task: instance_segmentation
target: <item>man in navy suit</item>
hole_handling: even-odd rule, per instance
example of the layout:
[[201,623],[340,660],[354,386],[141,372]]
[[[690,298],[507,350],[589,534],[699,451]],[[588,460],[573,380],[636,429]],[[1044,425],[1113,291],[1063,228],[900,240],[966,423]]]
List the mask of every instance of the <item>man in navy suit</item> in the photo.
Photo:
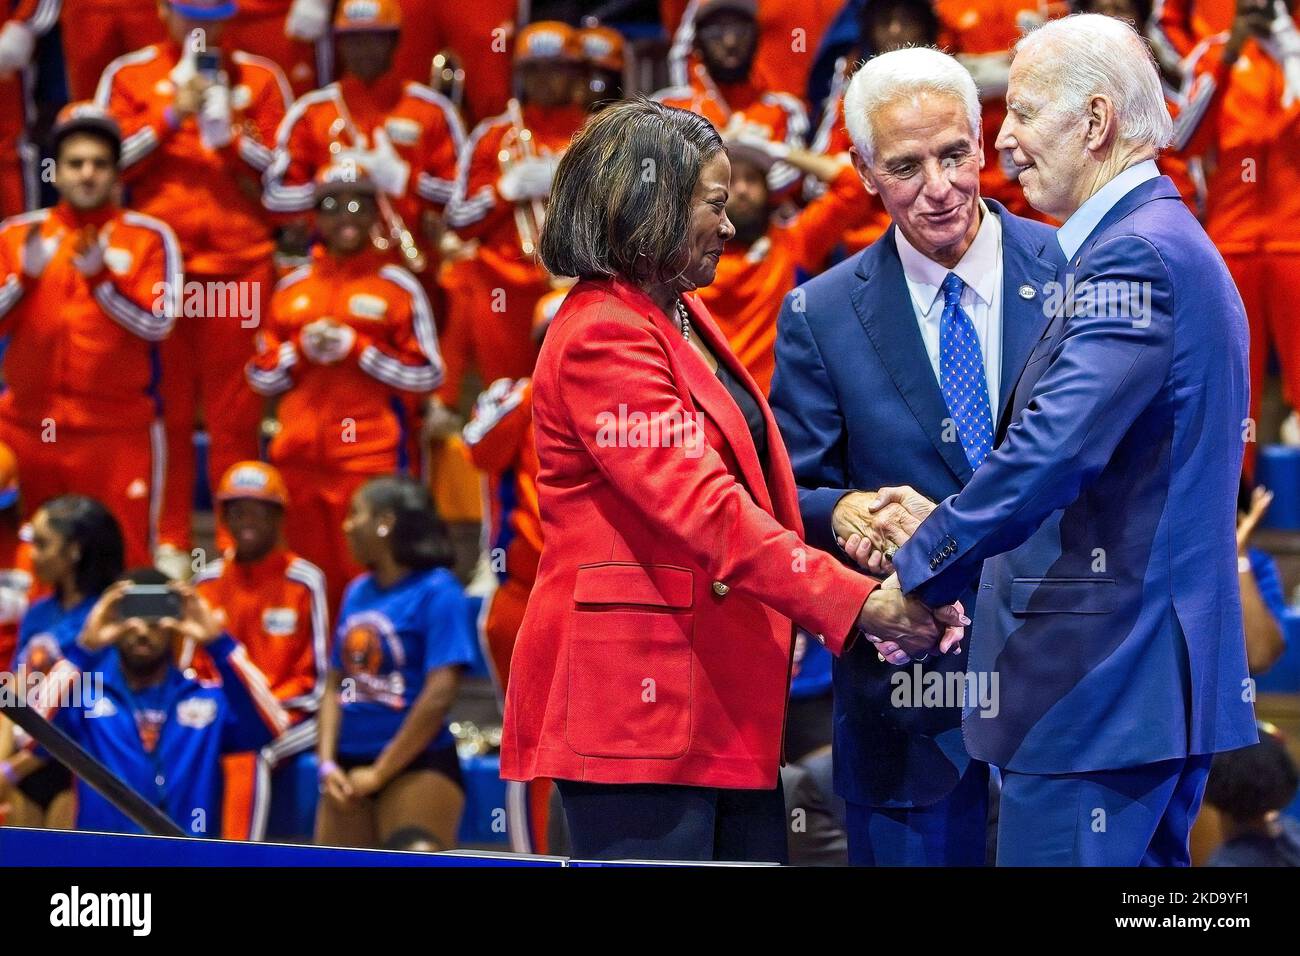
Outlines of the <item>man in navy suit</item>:
[[[938,500],[961,490],[992,446],[994,421],[1007,404],[1030,350],[1047,324],[1041,303],[1056,266],[1042,258],[1054,232],[978,196],[982,151],[979,96],[970,75],[952,58],[933,49],[906,49],[876,56],[856,73],[844,98],[855,163],[868,191],[879,196],[895,223],[877,243],[790,293],[780,311],[772,403],[800,488],[800,505],[808,542],[833,553],[864,538],[881,544],[918,523],[899,506],[872,514],[870,490],[906,482]],[[865,865],[979,865],[984,864],[989,768],[968,754],[961,733],[963,656],[939,655],[902,670],[890,666],[870,643],[862,641],[834,663],[834,779],[836,792],[846,801],[850,863]],[[964,584],[957,589],[968,613],[976,602],[976,590]]]
[[[1030,204],[1064,222],[1057,234],[1059,272],[1047,297],[1048,320],[1017,379],[1001,383],[1010,394],[1006,434],[962,491],[940,503],[892,558],[900,587],[934,605],[956,598],[980,575],[969,670],[998,678],[997,713],[978,713],[968,705],[963,729],[970,753],[1003,769],[998,852],[999,865],[1187,865],[1189,830],[1201,802],[1211,754],[1256,742],[1252,689],[1247,673],[1234,547],[1234,503],[1248,422],[1247,329],[1242,303],[1221,257],[1153,161],[1172,133],[1154,61],[1144,42],[1125,22],[1098,15],[1079,15],[1051,22],[1020,41],[1015,54],[999,147],[1010,150]],[[889,489],[876,506],[910,497],[909,507],[921,510],[911,489]]]

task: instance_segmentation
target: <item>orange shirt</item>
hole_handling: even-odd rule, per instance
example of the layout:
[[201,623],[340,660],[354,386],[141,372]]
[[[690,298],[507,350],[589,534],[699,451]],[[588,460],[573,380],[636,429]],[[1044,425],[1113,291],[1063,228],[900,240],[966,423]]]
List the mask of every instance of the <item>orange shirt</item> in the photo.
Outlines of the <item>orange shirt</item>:
[[[0,417],[38,431],[51,419],[61,428],[100,430],[134,429],[152,422],[156,410],[149,393],[154,377],[151,346],[169,334],[178,311],[181,258],[177,241],[167,226],[152,217],[110,205],[85,214],[63,204],[13,217],[0,224],[0,334],[10,336],[2,374],[8,388],[0,398]],[[75,236],[87,231],[97,234],[105,245],[103,271],[87,280],[73,264]],[[34,227],[54,253],[39,278],[31,279],[22,272],[23,244]]]
[[96,93],[96,102],[118,120],[123,132],[122,171],[131,188],[131,205],[168,223],[178,235],[188,269],[204,274],[232,274],[244,272],[269,258],[274,250],[270,218],[261,203],[261,178],[271,162],[275,132],[292,99],[287,81],[275,62],[238,51],[231,52],[223,66],[230,88],[233,134],[230,144],[216,149],[202,143],[195,116],[186,116],[175,129],[167,118],[175,93],[174,76],[182,51],[170,40],[119,57],[106,68]]
[[1156,4],[1155,27],[1156,33],[1169,45],[1180,58],[1186,58],[1202,40],[1230,29],[1235,16],[1236,0],[1161,0]]
[[[542,533],[537,487],[538,461],[533,435],[532,382],[529,378],[513,380],[503,378],[496,381],[478,397],[470,422],[464,427],[463,436],[474,466],[487,474],[491,501],[491,547],[496,548],[507,538],[504,573],[530,587],[535,577],[542,546]],[[504,506],[506,484],[513,492],[513,503],[507,515]]]
[[766,394],[773,376],[777,318],[782,300],[796,285],[796,268],[815,269],[840,240],[845,222],[861,215],[866,194],[854,168],[846,165],[831,183],[828,191],[805,207],[789,225],[775,225],[748,249],[727,247],[718,264],[714,282],[697,293],[727,337],[730,346]]
[[[805,145],[808,129],[808,118],[802,102],[787,93],[766,91],[760,80],[752,76],[749,80],[733,84],[718,84],[713,82],[703,64],[695,63],[690,67],[690,85],[666,88],[654,94],[654,99],[668,106],[689,110],[705,117],[721,131],[738,115],[748,124],[764,128],[769,139],[797,146]],[[800,177],[798,171],[786,163],[776,163],[768,176],[769,186],[774,190],[784,190],[794,185]]]
[[[823,118],[811,145],[812,151],[830,156],[848,152],[853,145],[848,133],[844,116],[843,99],[849,77],[852,61],[845,57],[837,64],[836,73],[831,90],[823,107]],[[845,225],[840,243],[846,255],[856,253],[876,241],[888,228],[892,221],[879,198],[863,190],[859,214]],[[814,190],[821,191],[821,183]]]
[[[411,396],[427,394],[439,385],[443,371],[430,304],[415,277],[400,266],[388,264],[377,250],[367,250],[343,259],[318,250],[312,261],[282,279],[272,296],[269,319],[258,332],[258,355],[248,364],[248,381],[262,395],[284,395],[279,405],[280,431],[270,445],[271,461],[315,462],[345,471],[371,474],[396,471],[405,422],[403,410]],[[316,364],[304,353],[300,336],[306,324],[328,317],[355,330],[355,341],[349,353],[334,364]]]
[[1188,59],[1190,85],[1175,130],[1175,145],[1188,155],[1202,156],[1206,181],[1204,228],[1223,253],[1300,252],[1300,170],[1296,157],[1300,155],[1300,101],[1285,109],[1282,104],[1284,84],[1281,66],[1251,38],[1246,41],[1238,59],[1229,69],[1222,61],[1226,35],[1203,41]]
[[265,207],[279,213],[301,213],[314,207],[314,178],[318,170],[329,163],[337,149],[374,148],[374,131],[382,127],[398,156],[411,166],[403,195],[392,197],[396,211],[417,236],[420,211],[427,205],[440,213],[453,196],[458,155],[464,141],[464,131],[455,108],[445,97],[420,83],[404,82],[392,72],[369,86],[350,76],[301,96],[285,116],[276,137],[276,156],[265,178]]
[[[462,154],[457,197],[448,215],[448,222],[464,240],[479,239],[478,260],[491,274],[507,283],[519,285],[538,284],[545,286],[545,272],[534,259],[523,255],[514,216],[515,206],[502,198],[496,186],[504,171],[499,154],[503,141],[512,124],[507,113],[482,121],[472,132]],[[586,117],[579,107],[546,108],[523,104],[521,116],[539,155],[557,155],[563,152]],[[530,317],[535,299],[526,303]]]
[[[264,674],[276,698],[290,713],[295,722],[319,708],[328,660],[327,637],[329,632],[323,573],[315,565],[284,548],[277,548],[259,562],[236,562],[231,554],[212,562],[194,578],[195,588],[214,610],[226,631],[244,647],[251,661]],[[203,654],[195,653],[194,667],[203,674]]]

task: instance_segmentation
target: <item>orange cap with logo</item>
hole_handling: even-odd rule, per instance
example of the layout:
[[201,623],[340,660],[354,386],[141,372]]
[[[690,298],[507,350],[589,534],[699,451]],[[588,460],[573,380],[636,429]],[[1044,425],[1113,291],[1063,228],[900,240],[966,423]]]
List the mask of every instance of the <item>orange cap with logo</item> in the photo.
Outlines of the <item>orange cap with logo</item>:
[[334,32],[393,31],[400,30],[402,21],[399,3],[395,0],[342,0],[337,9],[334,22]]
[[583,60],[583,54],[577,31],[561,21],[539,21],[526,26],[517,34],[514,50],[514,63],[519,64],[530,62],[563,61],[579,62]]
[[286,506],[289,498],[286,484],[277,469],[267,463],[258,461],[242,461],[231,466],[221,478],[215,497],[218,503],[241,499],[254,499]]

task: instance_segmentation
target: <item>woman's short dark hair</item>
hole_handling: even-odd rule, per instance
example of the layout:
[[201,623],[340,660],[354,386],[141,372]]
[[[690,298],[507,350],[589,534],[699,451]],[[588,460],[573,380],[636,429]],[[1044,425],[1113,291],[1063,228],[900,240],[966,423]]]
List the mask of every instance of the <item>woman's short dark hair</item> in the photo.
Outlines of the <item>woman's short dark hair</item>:
[[1286,807],[1295,797],[1300,781],[1296,764],[1288,752],[1285,741],[1277,730],[1270,725],[1261,724],[1259,728],[1260,743],[1244,748],[1219,754],[1214,757],[1206,788],[1205,801],[1233,819],[1247,821]]
[[98,596],[121,575],[124,567],[124,540],[119,524],[105,506],[95,499],[83,495],[68,494],[51,499],[41,507],[51,528],[68,543],[76,542],[80,547],[74,573],[78,590],[85,596]]
[[362,494],[372,513],[392,512],[394,523],[387,537],[395,561],[400,565],[418,570],[452,566],[455,561],[448,528],[438,515],[429,490],[419,482],[405,476],[385,476],[369,480],[362,488]]
[[620,277],[639,284],[648,281],[666,281],[682,272],[687,264],[687,239],[691,202],[703,165],[723,149],[722,139],[710,122],[697,114],[638,97],[610,106],[588,119],[558,163],[540,243],[541,261],[553,275],[589,279]]

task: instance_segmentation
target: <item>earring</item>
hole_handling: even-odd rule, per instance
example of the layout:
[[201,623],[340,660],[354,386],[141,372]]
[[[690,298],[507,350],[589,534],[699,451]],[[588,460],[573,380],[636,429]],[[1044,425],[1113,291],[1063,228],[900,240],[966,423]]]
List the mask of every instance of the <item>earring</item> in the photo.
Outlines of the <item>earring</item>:
[[377,529],[376,534],[380,537],[386,537],[389,532],[389,527],[380,525]]

